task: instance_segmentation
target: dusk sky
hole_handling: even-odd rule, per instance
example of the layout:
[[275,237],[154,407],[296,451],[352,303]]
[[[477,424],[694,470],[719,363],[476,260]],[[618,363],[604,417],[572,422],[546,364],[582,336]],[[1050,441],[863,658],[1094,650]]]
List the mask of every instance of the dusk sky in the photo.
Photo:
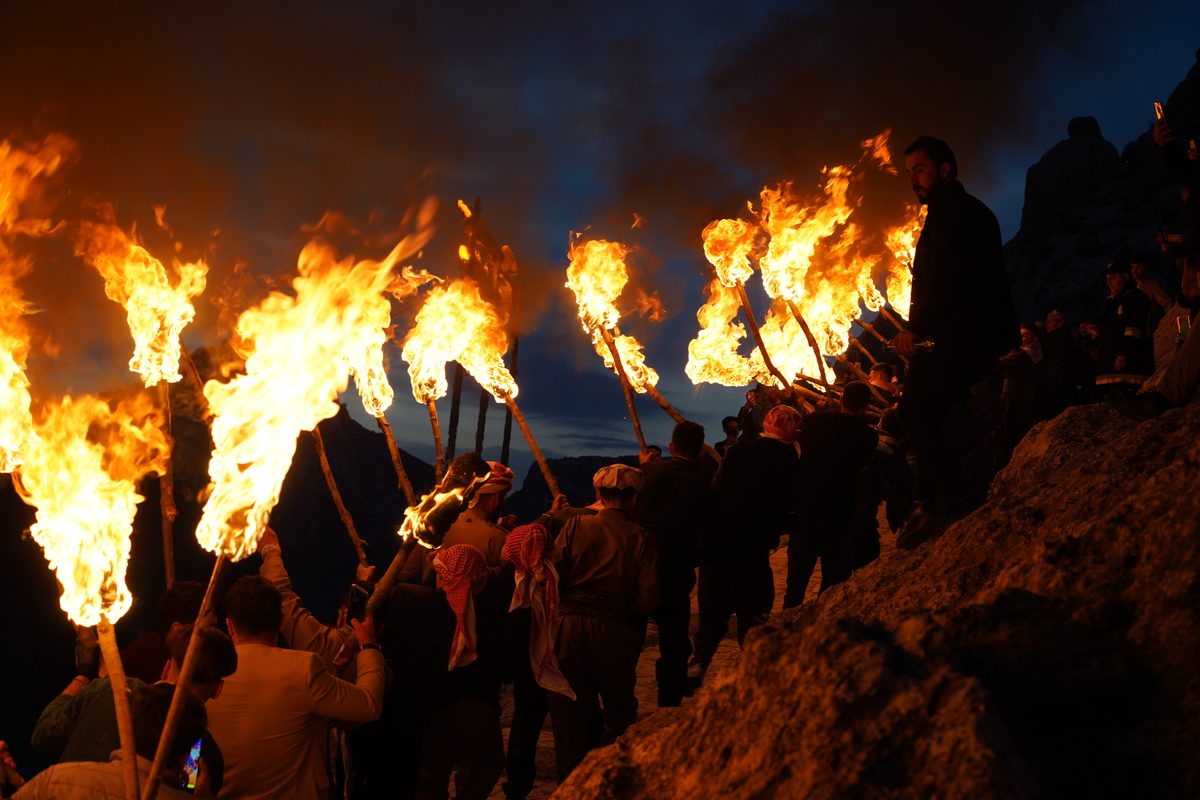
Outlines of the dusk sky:
[[[137,4],[117,10],[81,3],[4,3],[0,12],[6,43],[0,54],[0,138],[29,139],[57,130],[79,143],[79,159],[53,184],[67,209],[111,201],[122,224],[152,229],[154,204],[163,204],[181,243],[208,258],[214,274],[185,340],[191,348],[219,340],[223,320],[212,300],[226,293],[237,262],[254,275],[288,277],[306,237],[299,229],[331,211],[394,228],[405,211],[431,195],[439,202],[438,232],[419,265],[444,276],[458,275],[453,253],[463,230],[453,202],[482,196],[489,229],[517,253],[525,298],[520,358],[520,403],[547,455],[630,454],[636,450],[616,376],[604,370],[579,328],[564,275],[569,231],[622,239],[640,248],[634,264],[638,284],[661,295],[669,317],[658,325],[633,319],[627,327],[644,340],[664,395],[717,438],[722,415],[736,413],[745,390],[692,386],[682,371],[709,270],[700,248],[699,231],[714,217],[736,215],[764,184],[786,179],[815,188],[821,165],[855,160],[859,141],[890,126],[896,151],[919,134],[938,135],[956,149],[965,186],[995,209],[1006,239],[1019,225],[1025,170],[1064,135],[1068,119],[1090,113],[1119,150],[1151,125],[1153,100],[1164,100],[1196,60],[1200,3],[1012,2],[982,11],[944,0],[921,4],[922,12],[884,3],[715,3],[257,3]],[[25,288],[38,307],[39,338],[30,366],[36,400],[127,383],[128,338],[122,311],[104,297],[100,277],[52,241],[44,246]],[[388,414],[402,447],[431,462],[433,450],[424,409],[413,401],[397,348],[391,352],[396,403]],[[649,440],[666,445],[672,422],[647,400],[639,405]],[[468,380],[459,445],[472,442],[478,389]],[[485,458],[498,454],[503,408],[494,405]],[[515,430],[513,466],[524,476],[531,458]],[[910,196],[899,176],[892,188],[896,205]],[[344,398],[356,418],[368,419],[352,392]],[[381,257],[386,245],[354,250],[358,257]],[[644,228],[630,230],[634,212],[645,219]]]

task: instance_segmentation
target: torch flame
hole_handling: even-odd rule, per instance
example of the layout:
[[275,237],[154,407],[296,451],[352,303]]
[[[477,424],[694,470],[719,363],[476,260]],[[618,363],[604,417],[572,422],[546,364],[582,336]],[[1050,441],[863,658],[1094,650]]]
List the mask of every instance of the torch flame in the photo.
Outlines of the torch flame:
[[253,552],[274,506],[293,455],[298,435],[337,413],[336,396],[347,388],[352,366],[345,354],[370,352],[390,316],[390,302],[384,294],[391,288],[397,263],[419,251],[431,237],[432,204],[427,204],[419,215],[417,231],[401,240],[382,261],[337,260],[329,246],[311,241],[300,254],[294,296],[275,292],[239,317],[236,328],[239,349],[245,357],[245,372],[226,383],[208,382],[204,392],[214,416],[212,427],[214,450],[210,463],[212,490],[195,535],[204,549],[238,560]]
[[50,226],[39,221],[22,219],[22,205],[39,177],[54,173],[74,148],[69,139],[54,134],[31,148],[21,148],[6,140],[0,141],[0,472],[10,472],[21,463],[22,455],[32,436],[31,402],[25,364],[30,347],[30,331],[25,319],[31,310],[19,286],[20,279],[29,272],[32,263],[11,251],[11,240],[15,234],[45,232]]
[[26,459],[14,475],[14,486],[24,501],[37,508],[36,521],[29,531],[42,548],[62,587],[61,606],[73,622],[87,627],[98,624],[102,615],[113,623],[131,608],[132,597],[125,583],[134,513],[142,498],[136,491],[136,481],[149,472],[162,472],[170,449],[157,405],[146,395],[141,394],[114,405],[95,397],[64,398],[59,406],[51,406],[38,424]]
[[904,319],[909,316],[911,301],[912,273],[916,247],[928,208],[917,204],[906,204],[906,221],[886,233],[886,244],[893,257],[892,268],[887,277],[886,285],[887,297],[890,304]]
[[141,376],[145,386],[153,386],[162,382],[173,383],[180,380],[181,332],[196,316],[192,300],[204,290],[208,268],[203,261],[184,263],[172,261],[173,281],[164,265],[139,242],[133,230],[128,235],[113,222],[80,224],[76,252],[104,277],[106,295],[125,308],[129,327],[134,340],[134,354],[129,363],[131,370]]
[[445,368],[448,362],[457,361],[499,402],[518,395],[518,386],[502,360],[508,346],[507,334],[495,308],[482,297],[478,284],[468,277],[430,290],[403,345],[402,358],[408,363],[413,395],[419,402],[427,403],[445,396],[448,390]]
[[688,346],[689,357],[684,372],[695,385],[705,382],[734,387],[746,385],[766,371],[760,355],[755,351],[756,359],[740,355],[738,349],[747,333],[744,324],[734,321],[740,310],[740,298],[735,290],[725,285],[720,278],[714,278],[707,287],[708,302],[696,312],[701,330]]
[[648,387],[657,385],[659,375],[646,364],[642,345],[634,337],[621,334],[618,324],[622,315],[615,304],[630,279],[625,259],[630,249],[618,242],[595,239],[572,243],[569,252],[570,264],[567,271],[567,287],[574,292],[579,308],[578,313],[584,332],[589,334],[594,348],[607,367],[616,373],[617,369],[604,338],[605,331],[612,336],[632,388],[639,393],[645,393]]

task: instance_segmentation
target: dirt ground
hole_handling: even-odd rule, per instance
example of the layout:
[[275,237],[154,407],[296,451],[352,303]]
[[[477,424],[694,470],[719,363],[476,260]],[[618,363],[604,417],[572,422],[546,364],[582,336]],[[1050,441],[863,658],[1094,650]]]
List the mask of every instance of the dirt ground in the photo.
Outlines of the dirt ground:
[[[639,720],[657,711],[654,665],[658,657],[658,632],[652,621],[648,629],[646,645],[639,660],[638,668],[637,695],[639,703]],[[529,796],[531,800],[544,800],[552,795],[556,787],[554,779],[554,742],[548,718],[539,741],[537,760],[538,779],[533,791]],[[721,643],[710,666],[707,680],[736,664],[740,653],[735,634],[735,625],[731,623],[725,638]],[[782,546],[772,553],[771,562],[775,579],[775,602],[773,613],[781,610],[787,573],[786,546]],[[888,558],[894,549],[895,537],[887,527],[886,521],[881,519],[880,529],[881,547],[881,558]],[[512,693],[506,689],[502,697],[502,724],[506,743],[512,714]],[[806,600],[815,599],[820,583],[820,565],[818,564],[807,588]],[[696,594],[693,590],[691,630],[695,634],[697,622]],[[501,784],[497,784],[490,797],[503,800],[504,794]],[[685,698],[684,706],[696,701],[691,698]]]

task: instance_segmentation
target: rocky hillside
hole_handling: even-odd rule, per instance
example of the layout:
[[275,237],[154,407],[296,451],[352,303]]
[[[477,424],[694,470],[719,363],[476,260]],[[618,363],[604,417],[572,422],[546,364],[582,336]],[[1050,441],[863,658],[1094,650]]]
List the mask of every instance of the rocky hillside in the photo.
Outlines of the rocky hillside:
[[1148,422],[1134,424],[1101,405],[1075,408],[1031,431],[994,485],[987,504],[932,542],[874,564],[835,589],[754,633],[736,670],[706,687],[694,707],[651,715],[612,746],[592,753],[555,798],[1197,796],[1200,792],[1200,673],[1195,666],[1200,647],[1200,405],[1193,404]]
[[[1157,233],[1171,230],[1182,208],[1177,189],[1168,178],[1166,166],[1150,135],[1153,113],[1149,98],[1146,104],[1146,132],[1120,150],[1104,139],[1097,121],[1087,116],[1070,121],[1067,139],[1053,146],[1028,172],[1021,228],[1005,248],[1017,311],[1023,319],[1039,318],[1057,307],[1071,323],[1098,317],[1106,291],[1101,274],[1105,263],[1119,255],[1151,255],[1151,268],[1169,287],[1179,285],[1171,259],[1158,252]],[[1166,116],[1181,139],[1200,137],[1200,65],[1199,61],[1165,101]]]

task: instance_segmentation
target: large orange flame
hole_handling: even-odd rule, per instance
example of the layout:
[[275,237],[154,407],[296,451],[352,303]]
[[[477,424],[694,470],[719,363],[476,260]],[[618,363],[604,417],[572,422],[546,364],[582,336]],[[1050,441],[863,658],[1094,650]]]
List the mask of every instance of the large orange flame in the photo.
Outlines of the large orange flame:
[[640,394],[658,383],[659,375],[646,364],[643,346],[634,337],[622,334],[617,326],[622,315],[615,304],[629,281],[626,259],[630,249],[619,242],[594,239],[572,242],[569,251],[570,264],[567,270],[567,287],[574,292],[579,308],[578,314],[584,331],[589,334],[594,348],[609,370],[618,371],[604,338],[605,332],[613,338],[631,387]]
[[508,346],[507,334],[495,308],[483,298],[475,281],[464,277],[429,291],[402,348],[402,358],[408,363],[413,395],[419,402],[427,403],[445,396],[448,390],[445,368],[448,362],[456,361],[499,402],[518,396],[518,386],[502,360]]
[[394,281],[397,263],[419,251],[431,237],[432,204],[427,204],[419,216],[417,231],[401,240],[382,261],[337,260],[329,246],[311,241],[299,255],[298,276],[291,282],[295,295],[275,292],[239,317],[236,327],[237,344],[245,359],[244,372],[226,383],[208,382],[204,391],[214,417],[212,427],[214,450],[210,463],[212,489],[195,535],[204,548],[237,560],[254,552],[294,454],[297,435],[337,413],[336,396],[347,388],[351,367],[346,355],[369,352],[389,317],[382,310],[391,306],[386,294]]
[[760,354],[755,350],[754,357],[740,356],[738,349],[747,333],[744,324],[734,321],[740,311],[740,298],[735,290],[725,285],[720,278],[714,278],[707,287],[708,302],[696,312],[701,330],[688,346],[688,357],[684,372],[694,384],[707,382],[731,387],[744,386],[766,372]]
[[95,626],[102,615],[113,623],[129,609],[132,599],[125,582],[133,520],[137,504],[143,499],[136,491],[136,481],[149,472],[162,472],[169,450],[157,404],[142,393],[128,400],[113,404],[95,397],[64,398],[60,405],[49,407],[36,428],[26,459],[14,475],[14,485],[24,501],[37,508],[36,521],[30,530],[62,585],[61,607],[76,624]]
[[887,276],[886,287],[888,302],[904,319],[909,316],[911,300],[912,272],[916,247],[927,212],[926,206],[913,203],[906,205],[906,219],[904,223],[889,230],[886,235],[887,246],[893,256],[892,268]]
[[[363,345],[363,350],[343,355],[346,359],[358,393],[366,410],[374,417],[381,417],[393,402],[394,394],[387,377],[384,349],[388,338],[388,329],[391,323],[391,309],[389,303],[369,303],[362,308],[364,330],[361,342],[356,342],[356,346]],[[393,280],[388,290],[393,297],[402,300],[412,295],[423,285],[436,278],[425,270],[416,271],[406,265]]]
[[181,332],[194,318],[195,310],[191,300],[204,291],[208,267],[203,261],[182,263],[174,259],[170,271],[142,245],[133,230],[128,234],[111,221],[84,223],[80,225],[76,248],[78,254],[102,275],[107,297],[125,308],[129,328],[134,340],[134,353],[129,363],[130,369],[141,376],[145,386],[153,386],[162,382],[173,383],[180,380]]
[[30,343],[30,331],[25,318],[31,311],[18,282],[31,270],[31,262],[12,251],[12,239],[16,233],[41,233],[49,228],[48,223],[22,218],[22,206],[40,176],[53,174],[73,150],[73,143],[59,135],[53,135],[29,148],[20,147],[7,140],[0,141],[0,472],[10,472],[19,464],[32,435],[31,401],[26,366]]

